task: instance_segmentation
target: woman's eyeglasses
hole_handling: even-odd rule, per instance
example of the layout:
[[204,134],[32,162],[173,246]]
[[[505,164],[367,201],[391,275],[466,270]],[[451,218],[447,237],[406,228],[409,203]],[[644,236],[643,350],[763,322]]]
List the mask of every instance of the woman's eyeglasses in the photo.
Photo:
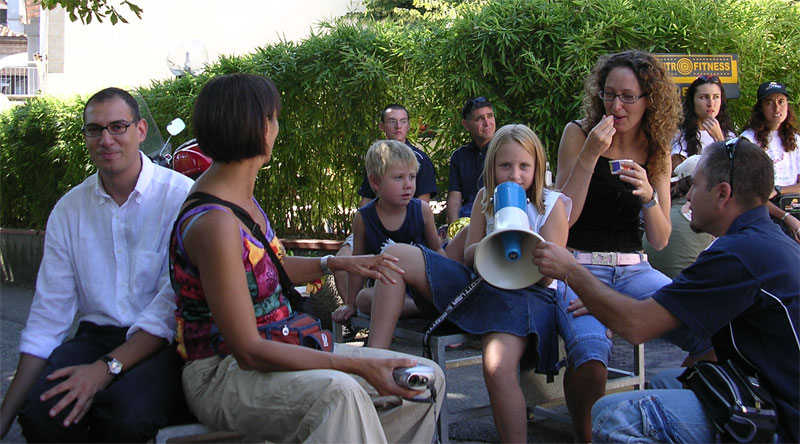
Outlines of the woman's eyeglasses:
[[613,102],[617,97],[623,103],[627,104],[631,104],[635,103],[640,99],[648,95],[646,93],[641,95],[625,94],[615,94],[610,92],[600,91],[597,95],[604,101],[609,102]]

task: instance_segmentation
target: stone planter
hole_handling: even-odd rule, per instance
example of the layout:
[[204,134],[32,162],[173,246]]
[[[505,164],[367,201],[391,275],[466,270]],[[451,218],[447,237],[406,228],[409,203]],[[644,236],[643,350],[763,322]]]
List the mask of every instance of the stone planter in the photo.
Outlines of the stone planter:
[[30,284],[34,285],[43,254],[44,246],[44,230],[32,230],[0,228],[0,265],[3,281]]

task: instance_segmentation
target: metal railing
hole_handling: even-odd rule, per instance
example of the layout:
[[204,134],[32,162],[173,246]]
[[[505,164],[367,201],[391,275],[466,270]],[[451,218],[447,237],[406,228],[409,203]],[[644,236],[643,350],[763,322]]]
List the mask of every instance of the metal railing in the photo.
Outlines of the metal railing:
[[10,98],[18,98],[31,97],[38,93],[40,89],[39,78],[36,66],[7,66],[0,69],[0,93],[4,94]]

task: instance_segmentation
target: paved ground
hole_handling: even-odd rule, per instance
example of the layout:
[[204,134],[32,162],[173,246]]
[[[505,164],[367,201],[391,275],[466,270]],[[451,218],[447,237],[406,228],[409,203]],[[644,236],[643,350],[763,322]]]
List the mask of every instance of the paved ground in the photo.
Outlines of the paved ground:
[[[18,357],[18,346],[19,336],[24,325],[33,296],[33,289],[29,286],[24,286],[2,282],[0,286],[0,377],[2,381],[0,388],[0,394],[4,395],[16,368]],[[449,401],[459,409],[487,404],[488,400],[480,367],[474,366],[451,370],[448,374]],[[467,443],[480,442],[499,442],[491,416],[475,420],[465,421],[450,425],[450,441]],[[682,361],[683,353],[674,347],[659,341],[655,341],[645,346],[646,368],[646,378],[663,369],[676,366]],[[572,438],[570,426],[548,419],[540,419],[529,423],[528,442],[572,442]],[[625,369],[631,368],[629,346],[623,342],[615,348],[616,352],[612,360],[612,366]],[[17,443],[24,442],[17,423],[1,443]],[[414,354],[419,354],[420,346],[416,344],[398,342],[394,348]],[[466,355],[475,351],[463,350],[451,353]],[[566,408],[560,407],[562,412]]]

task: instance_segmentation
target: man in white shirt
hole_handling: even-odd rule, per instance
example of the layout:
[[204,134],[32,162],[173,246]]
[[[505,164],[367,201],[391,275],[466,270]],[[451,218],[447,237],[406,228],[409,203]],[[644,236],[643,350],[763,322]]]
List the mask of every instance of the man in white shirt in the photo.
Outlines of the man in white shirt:
[[[38,274],[34,300],[21,340],[18,369],[0,409],[0,437],[6,434],[17,413],[27,442],[146,442],[176,414],[185,409],[180,379],[181,362],[170,344],[175,334],[174,295],[169,279],[167,250],[172,223],[193,182],[185,176],[155,165],[138,150],[148,131],[135,99],[123,89],[109,88],[92,95],[84,108],[84,142],[98,171],[61,198],[48,218],[43,259]],[[63,343],[77,311],[83,314],[76,337]]]

